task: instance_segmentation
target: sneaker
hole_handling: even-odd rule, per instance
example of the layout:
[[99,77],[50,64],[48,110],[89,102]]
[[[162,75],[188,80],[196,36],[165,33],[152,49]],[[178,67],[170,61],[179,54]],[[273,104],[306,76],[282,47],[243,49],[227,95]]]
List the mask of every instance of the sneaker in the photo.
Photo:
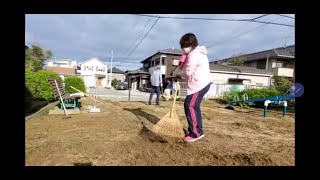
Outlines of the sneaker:
[[184,140],[189,142],[193,142],[200,139],[204,137],[204,134],[202,134],[202,135],[196,138],[194,138],[190,136],[185,137]]

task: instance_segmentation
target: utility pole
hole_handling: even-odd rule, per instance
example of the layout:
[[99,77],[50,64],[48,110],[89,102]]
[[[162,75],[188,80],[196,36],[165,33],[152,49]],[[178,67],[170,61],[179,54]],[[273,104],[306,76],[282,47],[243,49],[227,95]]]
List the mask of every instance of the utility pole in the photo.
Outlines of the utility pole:
[[110,79],[109,82],[109,86],[111,89],[112,81],[112,75],[113,77],[112,72],[112,66],[113,54],[113,50],[111,50],[111,57],[110,62],[111,60],[110,65],[110,71],[109,75]]
[[111,70],[110,71],[112,76],[112,66],[113,54],[113,50],[111,50]]
[[267,73],[269,60],[269,55],[267,55],[267,56],[266,64],[265,69]]

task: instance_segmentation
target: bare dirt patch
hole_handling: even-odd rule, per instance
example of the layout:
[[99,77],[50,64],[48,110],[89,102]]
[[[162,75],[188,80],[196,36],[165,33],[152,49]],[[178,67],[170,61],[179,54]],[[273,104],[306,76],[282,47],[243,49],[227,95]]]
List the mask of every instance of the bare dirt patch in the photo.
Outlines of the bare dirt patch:
[[[193,143],[187,143],[182,141],[157,136],[151,130],[154,124],[170,110],[171,102],[162,102],[160,107],[148,105],[144,102],[106,102],[106,106],[99,106],[103,112],[94,114],[85,112],[73,115],[71,119],[62,119],[63,115],[52,115],[42,114],[26,122],[26,165],[64,165],[111,166],[116,165],[125,166],[129,165],[146,166],[152,165],[161,166],[198,165],[223,166],[227,165],[260,166],[281,166],[294,165],[294,146],[295,142],[294,135],[294,114],[289,114],[284,119],[280,112],[269,112],[269,118],[263,118],[263,109],[242,109],[236,107],[235,111],[224,109],[224,105],[219,104],[214,101],[209,100],[204,102],[202,106],[204,131],[206,136],[202,139]],[[177,113],[184,128],[188,128],[183,108],[183,102],[177,102]],[[83,105],[93,103],[89,100],[84,98],[81,100]]]

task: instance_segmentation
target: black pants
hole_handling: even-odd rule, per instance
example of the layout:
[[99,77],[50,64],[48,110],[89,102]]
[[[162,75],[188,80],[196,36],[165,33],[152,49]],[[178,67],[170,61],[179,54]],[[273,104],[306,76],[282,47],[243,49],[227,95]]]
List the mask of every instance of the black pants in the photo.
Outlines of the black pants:
[[196,138],[202,135],[203,134],[202,123],[202,118],[200,106],[203,98],[205,94],[209,91],[210,87],[210,84],[209,84],[201,90],[193,94],[187,96],[185,100],[184,106],[185,110],[185,114],[187,118],[188,122],[188,126],[189,136]]
[[160,97],[160,86],[152,86],[150,92],[149,100],[149,104],[151,104],[154,92],[155,93],[156,92],[157,93],[156,104],[159,105],[160,105],[160,101],[159,103]]

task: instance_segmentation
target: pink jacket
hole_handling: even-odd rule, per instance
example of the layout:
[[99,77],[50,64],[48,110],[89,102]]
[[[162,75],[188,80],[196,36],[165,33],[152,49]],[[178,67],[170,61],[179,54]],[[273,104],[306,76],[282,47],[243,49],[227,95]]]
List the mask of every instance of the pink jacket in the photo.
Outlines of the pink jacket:
[[208,60],[206,48],[203,46],[197,46],[194,50],[189,53],[188,53],[187,57],[185,61],[181,67],[180,74],[181,76],[186,78],[187,80],[187,94],[190,95],[195,93],[201,90],[211,82],[210,77],[211,77],[209,65],[209,60]]

